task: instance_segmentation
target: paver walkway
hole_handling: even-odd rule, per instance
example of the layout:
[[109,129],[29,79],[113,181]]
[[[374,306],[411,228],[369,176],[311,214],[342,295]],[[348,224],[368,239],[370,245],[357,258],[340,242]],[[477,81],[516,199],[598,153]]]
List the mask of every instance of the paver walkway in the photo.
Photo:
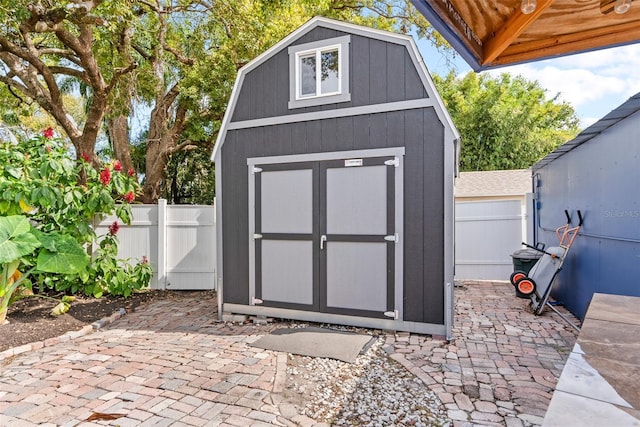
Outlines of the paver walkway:
[[[451,343],[445,343],[427,336],[400,334],[387,337],[388,352],[427,384],[436,393],[447,408],[454,427],[478,424],[483,426],[504,425],[511,427],[541,424],[559,376],[575,342],[577,333],[556,314],[547,308],[541,316],[534,316],[528,306],[528,299],[515,298],[513,286],[503,282],[467,282],[456,290],[455,321]],[[561,307],[557,308],[577,325],[577,320]]]
[[[282,425],[321,425],[297,412],[283,397],[286,374],[287,354],[248,347],[248,343],[271,331],[277,325],[230,325],[215,323],[215,301],[197,298],[174,301],[157,301],[138,311],[127,315],[100,331],[32,350],[0,361],[0,426],[61,425],[180,426],[224,425],[247,426]],[[436,391],[447,407],[454,425],[527,425],[540,423],[558,376],[575,339],[575,334],[552,312],[536,318],[526,308],[526,301],[515,298],[509,283],[470,283],[456,290],[456,320],[453,340],[449,343],[418,335],[388,333],[386,343],[387,351]],[[103,413],[122,415],[114,420],[90,420],[93,415]]]

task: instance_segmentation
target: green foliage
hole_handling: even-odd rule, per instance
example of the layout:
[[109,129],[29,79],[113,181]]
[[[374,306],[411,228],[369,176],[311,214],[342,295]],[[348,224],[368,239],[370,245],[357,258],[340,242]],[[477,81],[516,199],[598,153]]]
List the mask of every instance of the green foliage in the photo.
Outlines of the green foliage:
[[[37,228],[44,232],[63,230],[81,243],[91,243],[96,237],[90,225],[96,215],[111,213],[115,210],[121,220],[127,223],[130,221],[130,207],[126,203],[120,207],[116,207],[116,202],[121,203],[139,191],[139,187],[134,177],[129,176],[116,162],[98,171],[88,165],[84,160],[77,162],[71,158],[71,148],[67,146],[63,140],[40,135],[15,145],[7,142],[0,142],[0,215],[13,215],[27,213],[30,219],[37,223]],[[85,176],[85,185],[78,182],[81,176]]]
[[[22,215],[14,215],[10,216],[0,216],[0,265],[2,269],[0,277],[0,325],[5,321],[8,306],[13,300],[13,296],[20,286],[31,287],[28,278],[31,272],[41,272],[75,274],[83,271],[89,262],[89,257],[81,246],[71,237],[58,232],[48,234],[33,229],[27,217]],[[37,254],[36,265],[23,275],[18,269],[24,257]],[[65,300],[59,303],[65,305]]]
[[116,222],[110,228],[109,232],[101,239],[93,261],[88,272],[88,279],[84,291],[98,298],[105,294],[129,296],[134,291],[139,290],[148,285],[153,274],[152,268],[145,257],[134,265],[131,265],[130,260],[121,260],[117,259],[118,249],[118,240],[116,235],[119,227]]
[[[70,149],[62,140],[55,138],[53,130],[47,129],[43,134],[16,144],[1,142],[0,148],[0,218],[29,218],[27,230],[22,219],[12,230],[20,236],[20,240],[4,239],[0,244],[0,253],[13,259],[21,259],[26,266],[35,266],[34,276],[41,290],[47,288],[74,293],[81,291],[91,295],[101,295],[105,292],[121,295],[129,295],[132,290],[148,285],[149,280],[134,283],[130,281],[106,287],[98,292],[93,279],[101,280],[104,275],[96,276],[96,262],[103,262],[108,258],[120,270],[127,272],[129,262],[117,259],[117,245],[103,255],[100,248],[95,260],[87,271],[84,266],[89,259],[84,246],[97,243],[98,239],[91,225],[95,218],[104,215],[115,214],[120,221],[128,224],[131,220],[130,203],[140,190],[134,171],[124,171],[117,160],[99,171],[89,165],[83,154],[78,162],[72,159]],[[78,183],[78,177],[84,177],[84,183]],[[0,228],[0,241],[4,234]],[[34,247],[42,247],[38,252]]]
[[5,264],[10,263],[21,258],[26,255],[34,252],[36,248],[40,247],[41,243],[31,231],[31,226],[26,217],[15,215],[14,216],[0,217],[0,263]]
[[573,108],[568,103],[559,101],[557,97],[548,98],[545,90],[536,82],[527,81],[521,76],[512,76],[505,73],[495,78],[487,74],[469,73],[460,78],[451,73],[445,77],[434,75],[434,82],[462,138],[460,169],[466,171],[514,169],[527,168],[566,141],[574,137],[579,131],[578,125],[579,121]]
[[173,154],[168,162],[165,181],[163,196],[170,204],[213,204],[215,185],[215,176],[214,165],[210,159],[211,150],[208,147],[187,152],[178,152]]

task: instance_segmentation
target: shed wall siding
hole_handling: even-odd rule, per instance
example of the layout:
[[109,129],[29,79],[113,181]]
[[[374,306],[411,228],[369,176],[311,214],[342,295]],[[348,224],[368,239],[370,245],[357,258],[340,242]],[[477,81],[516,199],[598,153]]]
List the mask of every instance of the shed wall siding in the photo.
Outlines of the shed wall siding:
[[247,305],[249,288],[248,189],[247,157],[256,157],[394,147],[405,147],[404,248],[404,320],[427,323],[442,324],[444,320],[444,269],[443,265],[444,225],[444,128],[433,108],[419,109],[278,125],[228,131],[222,151],[222,190],[224,195],[223,214],[223,236],[225,255],[223,260],[225,302]]
[[[351,93],[351,101],[338,104],[330,104],[304,108],[288,109],[289,93],[289,57],[287,49],[283,49],[258,67],[246,74],[232,118],[233,122],[342,108],[424,98],[428,96],[405,46],[351,34],[348,58],[350,62],[349,85]],[[294,45],[346,35],[347,33],[321,27],[317,27],[292,44]]]

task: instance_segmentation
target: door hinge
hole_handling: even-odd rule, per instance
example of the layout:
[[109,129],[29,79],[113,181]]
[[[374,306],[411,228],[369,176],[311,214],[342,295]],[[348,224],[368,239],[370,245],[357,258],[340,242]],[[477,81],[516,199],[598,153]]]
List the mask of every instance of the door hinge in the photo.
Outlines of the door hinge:
[[262,172],[262,169],[258,167],[255,167],[255,165],[252,169],[252,174],[256,174],[257,173]]
[[395,320],[398,320],[399,318],[399,311],[397,310],[393,310],[395,311],[390,311],[384,312],[384,316],[392,318]]
[[396,233],[393,235],[388,235],[384,237],[384,240],[390,242],[399,242],[399,235],[400,234]]
[[389,160],[385,161],[385,165],[389,166],[393,166],[396,168],[398,168],[400,164],[400,161],[398,157],[394,157],[394,159]]
[[258,305],[263,303],[263,300],[259,299],[254,297],[252,300],[251,305]]
[[256,240],[262,239],[263,235],[261,234],[256,233],[254,234],[253,235],[253,239]]

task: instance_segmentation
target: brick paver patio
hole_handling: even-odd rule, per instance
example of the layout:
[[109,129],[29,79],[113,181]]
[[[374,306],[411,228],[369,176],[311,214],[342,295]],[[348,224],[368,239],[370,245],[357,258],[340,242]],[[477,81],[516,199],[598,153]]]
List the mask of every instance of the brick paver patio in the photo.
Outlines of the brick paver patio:
[[[215,301],[196,297],[174,301],[157,301],[93,333],[31,346],[31,350],[0,360],[0,426],[57,425],[69,426],[84,425],[157,426],[176,425],[199,426],[232,425],[239,426],[290,425],[314,426],[316,422],[298,413],[283,397],[286,374],[287,354],[251,348],[248,343],[271,331],[276,325],[231,325],[216,323]],[[526,301],[515,298],[510,284],[476,282],[456,289],[456,316],[453,340],[449,343],[419,335],[387,333],[386,350],[433,389],[443,402],[454,425],[502,425],[515,426],[540,424],[558,377],[575,339],[575,333],[550,311],[536,318],[526,307]],[[115,420],[87,421],[95,412],[122,415]]]

